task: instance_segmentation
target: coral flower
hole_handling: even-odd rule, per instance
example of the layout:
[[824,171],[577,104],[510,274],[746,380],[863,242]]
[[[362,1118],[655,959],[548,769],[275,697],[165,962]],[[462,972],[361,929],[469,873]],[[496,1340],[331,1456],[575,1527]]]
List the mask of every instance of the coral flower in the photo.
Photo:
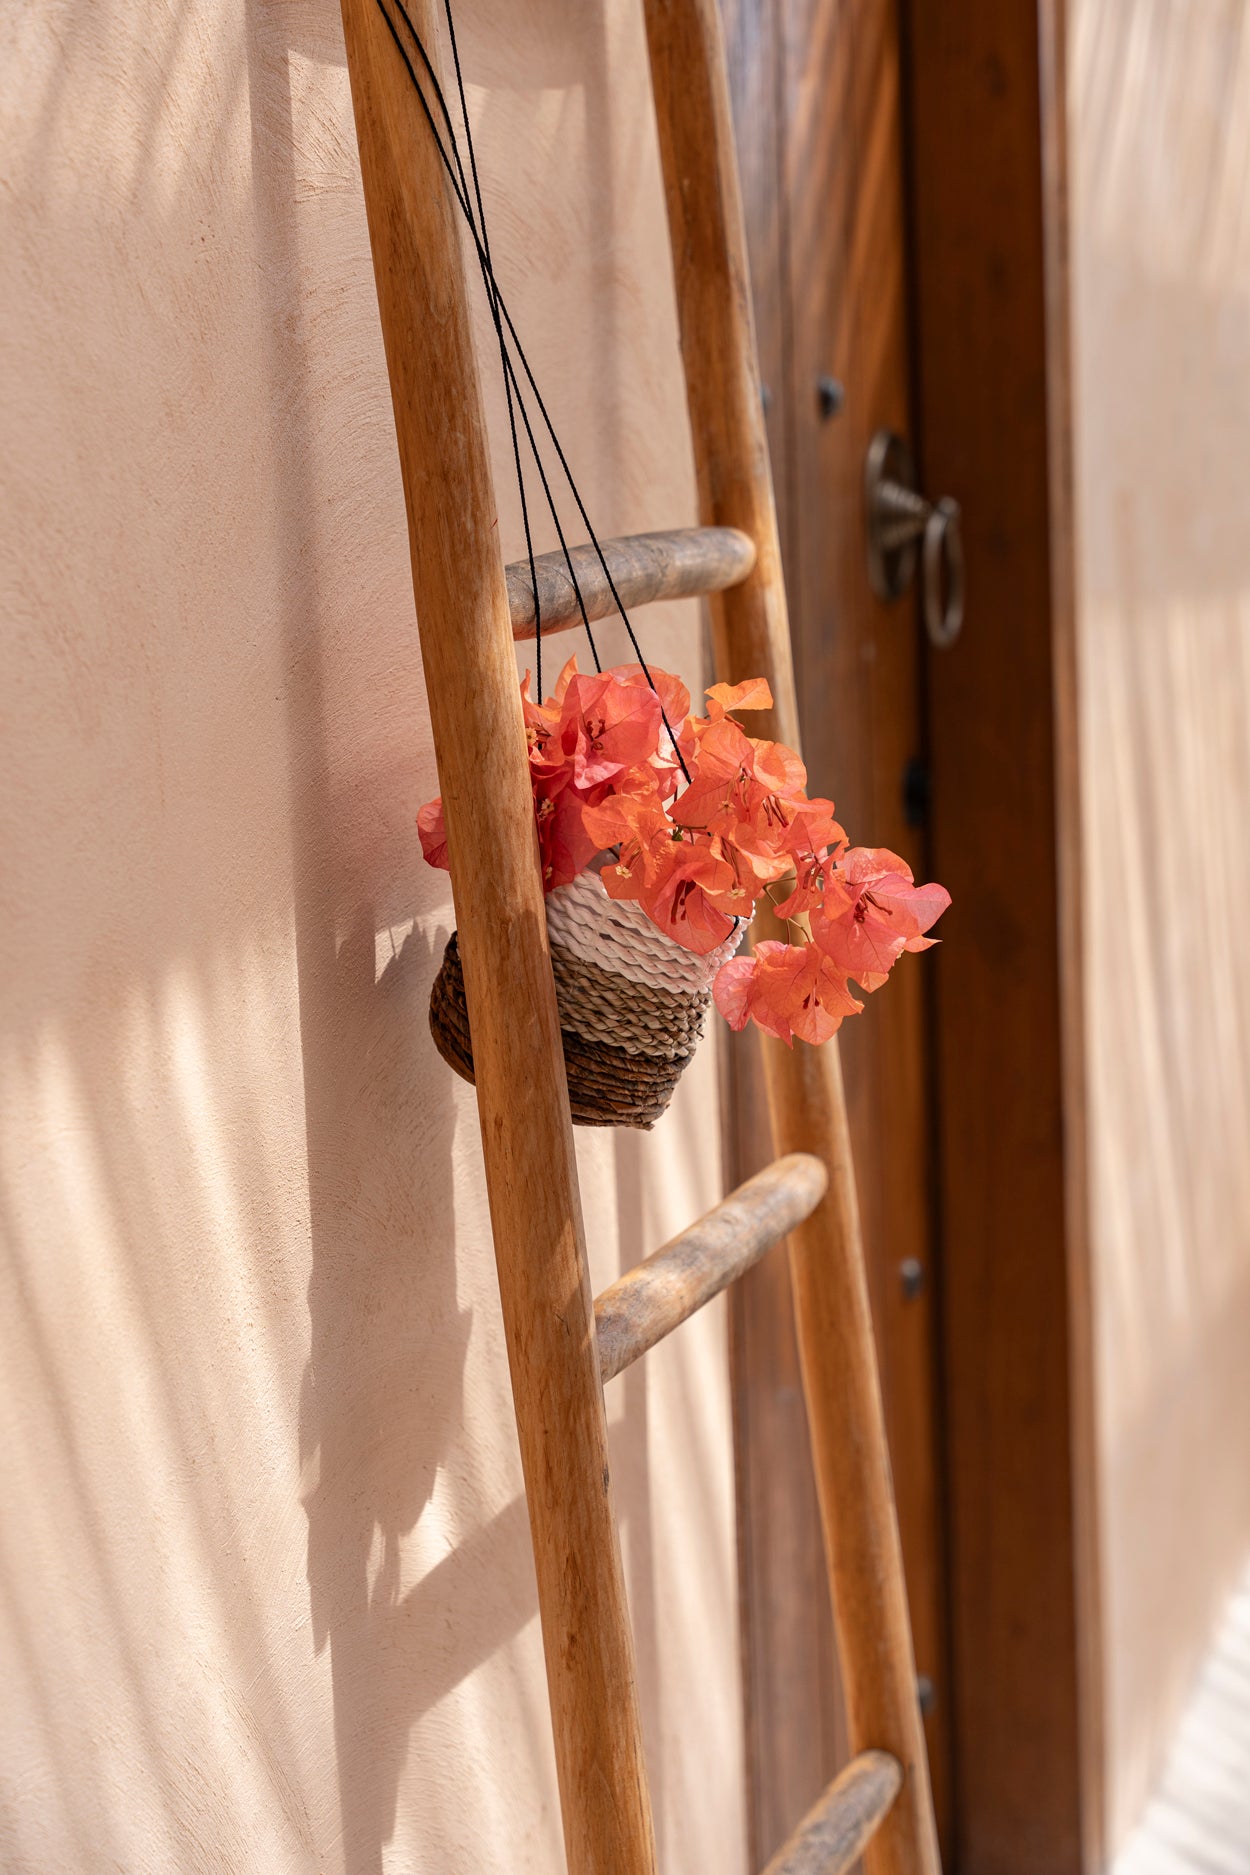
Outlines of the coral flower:
[[521,686],[533,768],[542,773],[569,770],[568,779],[583,798],[599,798],[604,790],[658,789],[669,795],[677,784],[678,766],[674,745],[664,726],[685,725],[691,699],[685,686],[673,675],[656,669],[649,678],[641,666],[620,666],[606,672],[579,674],[574,657],[566,664],[546,705],[537,705],[528,697],[529,673]]
[[731,935],[736,919],[749,916],[754,902],[740,883],[737,872],[716,841],[681,836],[659,803],[617,796],[584,811],[587,830],[605,847],[618,847],[617,857],[605,863],[600,873],[607,895],[618,900],[636,900],[656,925],[679,944],[697,954],[706,955]]
[[587,808],[625,794],[663,799],[677,787],[677,757],[664,722],[684,724],[691,703],[686,687],[672,674],[655,670],[650,683],[641,666],[625,666],[591,675],[577,672],[575,657],[566,664],[547,703],[539,706],[530,700],[528,672],[521,685],[545,889],[549,891],[572,880],[602,847],[587,831],[584,818]]
[[950,894],[937,883],[917,887],[907,862],[887,849],[851,848],[827,880],[821,910],[813,919],[814,938],[836,965],[865,990],[872,991],[883,985],[893,964],[904,951],[923,951],[938,941],[923,936],[950,904]]
[[784,920],[793,920],[808,913],[821,901],[826,876],[847,844],[845,831],[834,816],[833,801],[817,798],[791,803],[789,824],[780,837],[780,845],[794,873],[794,882],[790,895],[776,906],[778,916]]
[[712,722],[722,720],[728,712],[743,709],[772,709],[774,701],[770,687],[765,678],[748,679],[737,685],[717,684],[710,687],[705,693],[708,705],[707,721]]
[[737,723],[727,717],[698,730],[691,784],[675,803],[672,812],[679,824],[733,836],[739,828],[770,838],[790,821],[784,803],[803,794],[807,773],[800,759],[782,745],[749,738]]
[[433,867],[446,870],[448,866],[447,837],[442,799],[437,798],[421,807],[417,817],[417,822],[424,859]]
[[565,692],[558,735],[562,752],[571,767],[573,784],[585,796],[606,783],[617,784],[627,770],[646,770],[658,750],[662,728],[661,704],[650,688],[618,682],[612,675],[577,675],[573,677]]
[[[924,950],[934,941],[924,935],[951,901],[942,886],[917,886],[905,862],[887,849],[849,849],[832,801],[806,795],[806,769],[796,753],[779,743],[750,737],[731,712],[770,709],[774,699],[763,679],[708,689],[705,717],[690,717],[690,694],[676,676],[637,665],[581,674],[570,658],[545,702],[530,698],[528,673],[520,687],[544,891],[569,883],[597,858],[607,896],[637,903],[659,930],[690,952],[707,957],[750,917],[768,887],[787,881],[780,917],[809,920],[811,937],[802,943],[761,942],[749,958],[733,959],[719,970],[713,990],[718,1007],[735,1029],[750,1020],[784,1041],[824,1042],[861,1006],[849,984],[875,991],[903,950]],[[423,852],[431,865],[448,865],[447,836],[441,800],[421,808],[418,823]]]
[[790,945],[769,940],[758,943],[749,957],[730,959],[718,972],[713,989],[717,1008],[734,1030],[741,1030],[750,1019],[767,1032],[790,1045],[795,1037],[815,1045],[830,1039],[846,1016],[860,1012],[863,1005],[850,993],[846,976],[816,944]]

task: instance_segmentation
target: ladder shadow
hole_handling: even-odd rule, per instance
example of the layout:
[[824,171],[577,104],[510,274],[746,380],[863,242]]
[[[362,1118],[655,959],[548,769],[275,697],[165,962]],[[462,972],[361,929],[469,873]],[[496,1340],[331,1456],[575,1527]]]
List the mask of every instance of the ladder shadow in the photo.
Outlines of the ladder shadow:
[[[436,1064],[426,1025],[428,993],[446,935],[433,928],[446,888],[423,869],[413,838],[398,847],[394,828],[414,775],[369,770],[363,752],[344,766],[344,739],[371,702],[371,599],[364,597],[357,653],[341,656],[342,621],[325,603],[334,575],[318,558],[316,458],[326,385],[317,368],[316,298],[308,308],[306,241],[314,232],[330,269],[347,265],[335,243],[359,240],[360,228],[302,220],[296,144],[298,61],[342,64],[341,26],[335,0],[247,0],[245,19],[256,214],[271,287],[270,353],[277,416],[274,524],[286,558],[281,590],[286,617],[294,904],[311,1252],[308,1292],[310,1350],[301,1390],[299,1430],[313,1650],[328,1655],[340,1827],[332,1865],[348,1875],[380,1875],[396,1822],[413,1725],[531,1616],[534,1602],[523,1499],[489,1523],[484,1484],[469,1465],[456,1521],[474,1530],[411,1589],[415,1535],[464,1428],[464,1374],[473,1312],[458,1302],[453,1154],[458,1102],[434,1095]],[[368,516],[407,555],[399,488],[383,513]],[[420,1843],[445,1835],[433,1801],[404,1822]],[[407,697],[391,695],[392,708],[421,710],[415,628]],[[513,1600],[487,1601],[482,1584],[496,1575],[517,1586]],[[403,942],[387,945],[385,932],[407,924],[418,916]],[[509,1567],[510,1548],[524,1546],[522,1564]],[[382,740],[383,760],[404,758]],[[362,816],[358,796],[380,803]]]
[[[456,1102],[431,1096],[424,1003],[441,947],[415,928],[376,979],[375,933],[412,912],[421,883],[388,881],[388,863],[335,841],[342,782],[334,747],[344,714],[332,618],[318,619],[321,575],[307,518],[320,494],[308,463],[332,426],[313,401],[324,394],[311,355],[322,305],[305,312],[309,258],[297,158],[299,63],[343,62],[337,0],[245,0],[256,205],[272,287],[271,337],[283,474],[276,524],[288,547],[289,720],[292,755],[297,938],[313,1263],[308,1295],[312,1342],[300,1413],[314,1647],[329,1651],[344,1875],[379,1875],[399,1827],[435,1844],[472,1782],[424,1789],[419,1820],[403,1792],[414,1726],[532,1621],[538,1609],[524,1496],[483,1521],[471,1499],[486,1495],[463,1451],[464,1371],[470,1317],[457,1303],[452,1168]],[[485,75],[484,141],[505,136],[514,117],[503,94],[522,93],[521,112],[549,108],[551,84],[609,86],[598,24],[592,16],[567,45],[552,24],[539,40],[520,34],[501,0],[460,23],[468,65]],[[613,1445],[627,1509],[624,1534],[636,1594],[644,1705],[657,1707],[661,1674],[651,1505],[647,1493],[647,1380],[642,1370],[620,1382],[626,1411]],[[456,1546],[412,1584],[413,1538],[444,1468],[465,1481]],[[617,350],[608,277],[596,275],[600,304],[583,334],[582,378],[610,379]],[[515,1704],[526,1709],[527,1737],[515,1744],[547,1776],[551,1733],[545,1697],[529,1705],[533,1668],[519,1662]],[[404,528],[397,483],[368,525]],[[616,1159],[621,1192],[631,1192],[638,1168],[634,1142]],[[605,445],[598,476],[613,487],[622,465]],[[501,529],[515,533],[511,491],[501,487]],[[626,1206],[621,1238],[631,1245],[642,1225]],[[351,770],[355,790],[377,782]],[[652,1760],[660,1798],[664,1770]]]
[[452,1104],[403,1099],[421,1081],[410,1058],[423,1041],[419,1024],[436,948],[414,931],[373,984],[373,930],[342,947],[329,983],[301,976],[312,1247],[308,1297],[311,1343],[301,1396],[300,1446],[306,1476],[307,1571],[315,1650],[329,1649],[345,1875],[380,1875],[384,1847],[394,1836],[399,1787],[412,1724],[482,1658],[477,1623],[451,1618],[471,1574],[458,1548],[406,1597],[401,1586],[404,1549],[429,1505],[439,1473],[462,1432],[464,1367],[472,1315],[457,1299],[451,1149],[455,1122]]

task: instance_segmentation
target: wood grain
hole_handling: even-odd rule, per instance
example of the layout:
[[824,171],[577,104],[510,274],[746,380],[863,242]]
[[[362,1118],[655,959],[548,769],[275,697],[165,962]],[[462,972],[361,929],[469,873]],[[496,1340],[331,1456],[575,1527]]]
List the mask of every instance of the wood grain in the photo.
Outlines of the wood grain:
[[[626,610],[660,600],[707,594],[725,589],[748,576],[755,559],[754,543],[741,531],[724,528],[689,528],[609,539],[600,543],[603,559],[591,544],[572,547],[567,562],[561,550],[536,557],[535,564],[543,633],[581,627],[583,618],[577,595],[579,589],[586,617],[592,621],[614,614],[617,596]],[[534,585],[528,562],[522,560],[505,568],[513,636],[523,641],[535,637]]]
[[[835,798],[853,837],[900,852],[921,876],[929,876],[923,816],[905,795],[904,779],[925,757],[922,639],[913,598],[885,606],[870,591],[866,568],[863,466],[872,436],[882,426],[908,434],[910,413],[899,35],[895,0],[860,0],[854,8],[826,6],[820,0],[785,0],[775,11],[779,39],[779,187],[788,263],[780,277],[756,282],[756,294],[784,295],[788,344],[782,394],[789,407],[790,513],[783,537],[803,749],[814,788]],[[937,1371],[937,1247],[935,1242],[928,997],[932,975],[927,965],[896,970],[884,994],[840,1038],[917,1666],[930,1684],[925,1726],[939,1831],[949,1835],[949,1703]],[[826,374],[843,384],[844,402],[832,421],[822,411],[816,388]],[[921,1284],[904,1286],[899,1274],[908,1259],[919,1267]]]
[[[617,1534],[608,1484],[607,1440],[555,996],[551,973],[513,642],[466,297],[458,227],[437,155],[398,52],[373,0],[343,0],[342,9],[370,234],[408,514],[414,586],[440,782],[446,812],[457,923],[473,1033],[483,1151],[538,1585],[568,1867],[572,1875],[654,1875],[655,1856]],[[410,11],[427,48],[434,44],[429,0],[410,0]],[[524,1099],[517,1099],[518,1063],[524,1068]]]
[[1107,1856],[1107,1691],[1104,1684],[1103,1581],[1095,1358],[1088,1115],[1083,852],[1078,694],[1078,622],[1069,191],[1067,0],[1038,0],[1038,50],[1049,481],[1049,557],[1052,585],[1053,707],[1056,767],[1056,847],[1065,1207],[1067,1246],[1071,1460],[1073,1483],[1072,1566],[1075,1588],[1078,1780],[1083,1869],[1102,1870]]
[[[866,1854],[872,1875],[935,1875],[939,1862],[865,1273],[845,1103],[836,1044],[818,1050],[765,1043],[764,1056],[775,1151],[809,1151],[825,1159],[830,1171],[830,1194],[790,1239],[800,1348],[853,1748],[885,1748],[904,1766],[903,1792]],[[798,723],[786,606],[752,325],[750,293],[721,25],[715,0],[646,0],[645,7],[701,508],[704,524],[740,526],[757,542],[757,565],[748,580],[711,601],[718,674],[726,680],[764,674],[772,685],[776,706],[760,732],[798,745]]]
[[955,899],[935,967],[943,1296],[951,1547],[951,1630],[958,1756],[956,1834],[967,1875],[1066,1875],[1102,1865],[1097,1846],[1099,1654],[1081,1054],[1079,842],[1071,575],[1071,476],[1063,257],[1065,93],[1055,7],[975,0],[951,10],[907,0],[909,146],[912,154],[918,449],[928,487],[961,501],[969,578],[965,627],[955,647],[930,658],[934,868]]
[[[868,588],[864,547],[863,458],[879,425],[909,433],[904,204],[897,11],[892,0],[829,8],[819,0],[723,0],[762,373],[773,393],[766,403],[805,757],[815,789],[834,796],[856,837],[881,842],[927,870],[922,818],[902,784],[924,761],[923,663],[914,604],[881,605]],[[927,970],[898,971],[888,994],[842,1033],[842,1053],[918,1670],[930,1681],[925,1726],[940,1837],[948,1839],[950,1810],[950,1682],[945,1639],[944,1540],[936,1361],[939,1276],[934,1211]],[[757,1859],[783,1837],[846,1755],[824,1635],[796,1617],[793,1585],[823,1566],[801,1403],[795,1408],[796,1357],[785,1259],[766,1258],[733,1294],[732,1313],[749,1808]],[[753,1168],[759,1096],[745,1049],[730,1049],[726,1148],[736,1176]],[[829,376],[843,385],[843,403],[832,421],[818,389]],[[920,1287],[899,1280],[907,1258],[921,1271]]]
[[[730,1293],[730,1345],[739,1531],[738,1544],[749,1838],[756,1867],[787,1838],[849,1756],[820,1516],[800,1369],[788,1253],[782,1245],[746,1274]],[[796,528],[812,497],[793,473],[796,429],[803,416],[793,396],[790,211],[786,161],[788,72],[793,54],[787,26],[789,0],[722,0],[740,183],[749,248],[759,365],[766,386],[765,421],[787,580],[796,561]],[[725,1038],[725,1152],[734,1179],[753,1173],[768,1158],[771,1142],[762,1059],[752,1034]],[[792,627],[801,640],[804,608],[791,583]],[[834,545],[826,511],[814,521]],[[837,96],[829,75],[815,67],[816,76]],[[835,238],[832,225],[822,231],[822,246]]]
[[768,1863],[762,1875],[843,1875],[854,1865],[897,1798],[903,1776],[898,1762],[884,1752],[871,1751],[860,1754],[838,1775],[789,1840]]
[[825,1193],[829,1177],[820,1159],[796,1153],[773,1163],[741,1186],[688,1229],[613,1284],[594,1303],[601,1372],[606,1384],[736,1279],[815,1208]]

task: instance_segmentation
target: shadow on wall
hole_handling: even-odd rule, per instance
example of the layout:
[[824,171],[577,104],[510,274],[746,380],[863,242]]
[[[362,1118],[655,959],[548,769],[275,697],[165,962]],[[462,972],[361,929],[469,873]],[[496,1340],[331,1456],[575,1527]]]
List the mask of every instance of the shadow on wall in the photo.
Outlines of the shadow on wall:
[[312,1343],[299,1408],[301,1461],[316,1479],[307,1495],[309,1588],[315,1649],[329,1645],[344,1875],[382,1875],[384,1848],[395,1836],[398,1792],[413,1725],[533,1617],[535,1604],[524,1498],[489,1519],[463,1504],[472,1533],[404,1593],[400,1542],[415,1530],[463,1428],[463,1374],[472,1314],[457,1305],[453,1152],[455,1101],[431,1099],[425,1007],[443,941],[409,929],[378,974],[378,932],[395,914],[360,897],[359,865],[350,837],[338,852],[328,723],[333,709],[315,628],[317,594],[308,523],[316,491],[300,472],[315,444],[301,420],[310,383],[297,291],[300,269],[290,55],[342,64],[340,12],[329,0],[283,7],[248,0],[248,48],[254,170],[261,238],[272,265],[272,379],[291,388],[277,454],[286,467],[277,533],[288,555],[284,575],[292,768],[301,781],[293,802],[299,1002],[308,1158],[312,1267],[308,1296]]
[[[446,885],[421,869],[411,817],[432,788],[404,527],[350,123],[324,69],[343,62],[337,0],[243,0],[138,15],[121,0],[61,0],[12,14],[18,56],[0,60],[8,272],[0,317],[13,448],[0,454],[0,576],[16,598],[1,646],[7,759],[1,812],[13,971],[0,978],[5,1257],[0,1261],[0,1652],[0,1767],[19,1797],[0,1806],[0,1865],[22,1869],[310,1868],[554,1866],[560,1851],[526,1515],[520,1500],[475,1139],[456,1129],[467,1095],[434,1057],[424,1025]],[[691,490],[678,422],[655,443],[676,379],[675,335],[651,259],[624,266],[605,232],[608,134],[641,138],[636,112],[605,99],[599,8],[465,2],[461,32],[491,38],[484,110],[498,149],[534,113],[504,208],[559,184],[572,139],[590,171],[567,185],[575,216],[526,290],[537,302],[534,361],[587,461],[586,498],[621,528],[673,523]],[[665,1685],[694,1686],[732,1625],[731,1527],[719,1353],[710,1337],[703,1369],[678,1361],[620,1381],[609,1407],[649,1720]],[[707,1202],[712,1155],[692,1104],[657,1142],[581,1142],[597,1254],[633,1263],[670,1208]],[[709,1759],[736,1783],[733,1724],[717,1681],[707,1725],[671,1724],[662,1749],[675,1866],[729,1865],[679,1842]],[[653,1488],[669,1494],[653,1522],[647,1475],[647,1387],[677,1404]],[[620,349],[642,381],[617,426],[588,424]],[[534,87],[509,108],[498,72],[516,36],[533,52]],[[644,214],[618,189],[636,233],[660,200],[652,156]],[[566,338],[556,309],[574,295],[595,311]],[[650,1581],[655,1551],[672,1568],[658,1605]],[[521,246],[503,211],[501,252]]]
[[[329,1644],[345,1875],[381,1875],[384,1849],[395,1840],[399,1789],[414,1724],[533,1618],[537,1609],[523,1496],[491,1517],[467,1502],[460,1507],[467,1535],[404,1592],[400,1543],[415,1531],[464,1427],[463,1373],[471,1317],[457,1305],[453,1173],[454,1101],[431,1099],[425,1004],[442,945],[411,929],[377,976],[376,933],[409,907],[372,904],[350,833],[336,851],[335,707],[316,629],[319,585],[307,520],[317,492],[302,470],[317,446],[302,387],[314,384],[300,295],[295,61],[342,64],[341,24],[334,0],[280,6],[248,0],[248,51],[253,163],[261,244],[270,261],[272,381],[287,388],[276,454],[286,468],[276,531],[288,557],[280,583],[286,610],[289,739],[298,788],[293,804],[297,947],[313,1261],[309,1295],[312,1347],[301,1400],[301,1457],[317,1474],[308,1496],[308,1572],[316,1648]],[[611,1439],[639,1634],[644,1703],[658,1710],[660,1677],[647,1472],[646,1377],[624,1379]],[[604,82],[601,26],[590,20],[573,45],[548,30],[531,33],[533,110],[568,108],[562,90],[589,69]],[[607,397],[617,362],[614,280],[600,271],[591,284],[600,311],[581,336],[595,358],[584,369]],[[487,48],[496,67],[504,46],[510,86],[528,89],[517,67],[515,14],[477,9],[465,34],[467,60]],[[631,1139],[617,1144],[620,1241],[634,1261],[643,1230],[638,1142]],[[551,1751],[545,1698],[530,1714],[538,1735],[523,1748],[541,1759]],[[590,159],[602,167],[593,193],[611,211],[602,126]],[[611,485],[620,471],[609,434],[598,467]],[[457,1478],[470,1493],[476,1464],[460,1445]],[[662,1753],[652,1749],[653,1796],[662,1807]],[[549,143],[532,140],[538,188]],[[394,519],[406,544],[396,478]],[[437,1838],[430,1800],[421,1824]]]
[[[439,1105],[433,1115],[412,1112],[413,1011],[420,1008],[430,969],[428,948],[414,931],[374,984],[375,936],[370,926],[334,950],[322,918],[304,902],[297,923],[312,1255],[309,1301],[311,1348],[300,1401],[300,1457],[317,1481],[308,1496],[308,1576],[315,1648],[330,1647],[345,1869],[352,1875],[381,1871],[381,1848],[393,1835],[398,1784],[410,1722],[448,1688],[423,1670],[441,1653],[435,1641],[440,1622],[456,1623],[456,1581],[445,1579],[442,1608],[404,1602],[399,1542],[415,1528],[433,1493],[437,1472],[461,1428],[463,1368],[471,1319],[456,1300],[450,1105]],[[421,1169],[413,1205],[410,1176],[418,1143]]]

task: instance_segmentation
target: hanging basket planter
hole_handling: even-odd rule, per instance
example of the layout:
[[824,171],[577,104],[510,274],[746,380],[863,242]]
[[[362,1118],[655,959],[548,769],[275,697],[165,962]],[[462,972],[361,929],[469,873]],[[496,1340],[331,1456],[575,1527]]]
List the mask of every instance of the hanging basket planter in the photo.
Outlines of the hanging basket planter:
[[[700,957],[667,938],[635,903],[610,900],[596,870],[591,868],[549,894],[546,903],[549,941],[572,1113],[575,1125],[651,1128],[665,1112],[701,1038],[717,971],[739,947],[745,926],[709,955]],[[440,1054],[466,1081],[474,1080],[471,1041],[457,934],[452,932],[431,993],[429,1027]]]
[[[579,1124],[651,1128],[664,1112],[699,1041],[711,1001],[735,1031],[750,1023],[785,1045],[825,1043],[886,979],[900,954],[929,948],[928,931],[950,900],[937,884],[917,886],[907,862],[885,848],[850,848],[829,799],[807,796],[804,764],[782,744],[748,737],[731,712],[771,709],[772,693],[762,679],[709,688],[706,716],[691,716],[689,692],[673,675],[638,664],[581,674],[570,658],[551,697],[540,706],[520,686],[552,961],[573,1121]],[[457,1073],[473,1081],[473,1054],[458,942],[453,932],[433,987],[429,1023],[438,1050]],[[417,817],[423,852],[431,865],[449,867],[449,838],[441,799],[424,804]],[[789,940],[764,939],[747,958],[734,956],[759,900],[768,897]]]

